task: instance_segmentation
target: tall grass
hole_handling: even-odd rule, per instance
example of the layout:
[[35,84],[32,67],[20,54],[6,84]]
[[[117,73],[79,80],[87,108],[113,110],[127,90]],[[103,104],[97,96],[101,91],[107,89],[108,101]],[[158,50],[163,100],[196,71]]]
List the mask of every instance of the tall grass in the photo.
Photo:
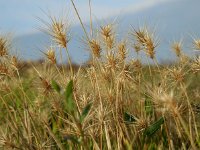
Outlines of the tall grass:
[[[194,38],[193,49],[197,50],[197,56],[193,59],[186,56],[183,51],[181,46],[181,42],[176,42],[171,45],[177,57],[177,62],[169,65],[160,65],[157,60],[156,53],[156,47],[159,45],[153,33],[147,27],[131,28],[128,39],[119,37],[112,24],[107,24],[94,31],[91,20],[91,37],[87,32],[77,10],[73,0],[72,1],[73,5],[85,32],[87,46],[91,53],[91,59],[87,65],[77,68],[73,67],[68,51],[68,42],[70,42],[68,35],[68,27],[64,21],[51,16],[49,23],[42,22],[47,26],[47,32],[51,35],[55,45],[49,49],[44,55],[45,61],[38,63],[31,62],[30,64],[21,62],[14,56],[9,53],[9,40],[3,36],[0,37],[0,113],[0,147],[3,149],[28,149],[32,150],[39,149],[123,149],[200,149],[199,131],[200,119],[198,116],[199,111],[200,89],[199,85],[200,79],[199,73],[200,69],[200,58],[198,54],[200,47],[199,40]],[[57,64],[57,59],[63,56],[56,56],[55,50],[60,50],[65,49],[68,60],[69,67],[64,64]],[[153,64],[143,65],[140,53],[146,54],[146,60],[152,60]],[[130,51],[136,52],[136,57],[128,59]]]

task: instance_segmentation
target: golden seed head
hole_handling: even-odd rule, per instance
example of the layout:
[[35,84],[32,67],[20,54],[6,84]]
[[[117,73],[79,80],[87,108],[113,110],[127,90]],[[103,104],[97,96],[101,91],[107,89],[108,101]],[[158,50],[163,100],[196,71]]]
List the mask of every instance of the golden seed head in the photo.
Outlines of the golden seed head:
[[160,87],[155,89],[154,88],[153,95],[153,100],[156,110],[162,112],[163,114],[168,113],[171,115],[176,116],[177,116],[177,114],[181,112],[182,107],[180,104],[180,107],[177,101],[174,97],[174,94],[172,90],[170,93],[168,93],[163,89]]
[[174,52],[175,52],[177,57],[180,57],[182,54],[182,45],[181,41],[179,42],[175,42],[172,44],[172,48]]
[[101,72],[103,79],[109,82],[110,82],[112,78],[110,70],[106,68],[102,68]]
[[0,37],[0,55],[1,57],[4,56],[8,55],[8,43],[7,39],[3,38],[5,37]]
[[114,34],[112,30],[113,26],[109,24],[110,25],[107,25],[103,27],[101,27],[101,32],[100,32],[103,38],[104,42],[106,45],[108,49],[112,49],[114,47],[115,39]]
[[101,33],[104,38],[107,38],[111,36],[112,34],[112,26],[113,25],[109,24],[105,26],[102,26],[101,29]]
[[131,62],[132,66],[133,64],[134,70],[138,71],[142,68],[142,64],[139,59],[135,59],[137,60],[132,60]]
[[147,40],[146,43],[146,51],[150,58],[153,59],[155,58],[155,47],[156,47],[151,37],[147,37],[146,40]]
[[100,58],[101,52],[101,47],[98,41],[93,39],[90,41],[89,40],[89,44],[94,56],[98,58]]
[[200,51],[200,39],[194,39],[193,43],[194,47],[194,49]]
[[0,75],[9,75],[9,70],[7,66],[5,65],[7,64],[2,64],[1,62],[0,67]]
[[48,51],[47,49],[47,53],[45,54],[48,59],[52,64],[56,64],[57,61],[56,60],[55,52],[51,47]]
[[174,68],[170,70],[171,74],[171,75],[176,82],[183,82],[185,74],[184,76],[184,74],[182,68],[178,67],[180,68]]
[[140,132],[144,130],[148,127],[149,123],[148,119],[142,118],[140,118],[136,120],[136,123],[137,131]]
[[146,54],[152,59],[156,58],[155,57],[155,49],[157,45],[154,43],[153,34],[152,34],[145,28],[141,28],[143,29],[139,29],[138,31],[134,29],[134,31],[133,35],[135,38],[137,42],[137,44],[133,44],[136,46],[134,46],[137,53],[141,48],[145,50]]
[[184,65],[182,64],[188,64],[188,63],[190,60],[191,59],[187,56],[183,54],[182,54],[179,60],[180,64]]
[[107,67],[110,68],[115,69],[117,66],[117,60],[114,55],[115,54],[110,53],[112,54],[107,55]]
[[134,33],[133,34],[135,37],[137,42],[144,46],[146,42],[146,29],[139,29],[138,31],[134,29]]
[[126,45],[126,43],[125,42],[121,42],[118,46],[118,50],[119,54],[121,60],[125,60],[127,52]]
[[20,68],[19,67],[19,65],[18,60],[16,56],[12,56],[11,61],[11,65],[16,69]]
[[121,80],[122,84],[124,84],[125,87],[126,83],[125,82],[130,80],[131,79],[132,79],[130,68],[130,65],[126,65],[119,75],[118,78],[119,76],[119,80]]
[[63,48],[66,48],[69,41],[70,41],[69,30],[69,25],[67,21],[62,18],[58,19],[52,16],[48,16],[50,20],[50,22],[46,22],[43,20],[39,18],[39,19],[45,26],[44,31],[42,28],[42,30],[50,35],[57,45]]
[[67,36],[67,28],[65,24],[63,24],[65,23],[61,21],[59,22],[58,20],[54,20],[52,23],[52,36],[57,44],[62,47],[65,48],[67,47],[67,43],[69,42],[69,38]]
[[141,45],[138,43],[134,43],[133,46],[134,49],[136,53],[137,53],[142,50]]
[[89,76],[93,82],[97,82],[96,81],[95,68],[94,67],[90,67],[87,71],[87,76]]
[[196,73],[200,72],[200,56],[198,56],[192,63],[191,67],[193,72]]
[[106,39],[106,44],[109,49],[112,49],[114,46],[114,40],[115,40],[114,36],[111,36]]

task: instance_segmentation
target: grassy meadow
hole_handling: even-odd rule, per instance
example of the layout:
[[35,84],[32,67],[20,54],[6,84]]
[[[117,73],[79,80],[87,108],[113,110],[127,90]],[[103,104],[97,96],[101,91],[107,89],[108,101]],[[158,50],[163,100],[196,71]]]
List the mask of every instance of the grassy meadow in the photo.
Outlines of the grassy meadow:
[[[168,149],[174,150],[181,149],[200,149],[200,85],[200,39],[193,39],[191,51],[195,51],[196,55],[192,58],[184,54],[181,41],[173,42],[169,51],[173,50],[177,58],[175,62],[168,64],[159,64],[156,57],[157,47],[159,43],[154,34],[148,27],[130,28],[127,38],[119,37],[113,23],[102,25],[97,29],[93,29],[91,20],[90,33],[88,33],[80,17],[79,20],[85,33],[84,43],[90,52],[90,60],[82,66],[72,64],[69,54],[68,44],[71,38],[69,32],[69,23],[61,18],[58,19],[54,16],[50,16],[49,21],[40,20],[44,27],[45,32],[51,36],[54,45],[49,47],[44,54],[44,61],[24,62],[19,59],[10,52],[11,42],[6,35],[0,35],[0,145],[0,149],[47,150],[70,150],[74,149],[81,150],[123,150],[141,149],[148,150],[161,149],[159,150]],[[56,51],[61,51],[64,49],[66,53],[68,64],[58,63],[58,59],[62,61],[62,55],[56,55]],[[141,53],[145,54],[144,59],[152,63],[142,63]],[[75,12],[79,18],[78,11],[72,0]],[[130,51],[134,52],[135,56],[130,59]]]

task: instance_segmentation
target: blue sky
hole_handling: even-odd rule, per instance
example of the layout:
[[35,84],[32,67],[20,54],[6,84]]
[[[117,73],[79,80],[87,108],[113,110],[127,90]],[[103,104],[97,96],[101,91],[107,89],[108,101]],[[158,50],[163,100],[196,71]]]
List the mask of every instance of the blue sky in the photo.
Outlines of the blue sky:
[[[70,0],[0,0],[0,32],[11,32],[17,35],[29,34],[33,32],[37,32],[36,27],[41,24],[37,21],[36,17],[39,17],[45,20],[45,16],[42,10],[49,11],[53,14],[59,15],[60,12],[65,12],[72,22],[73,25],[78,23],[77,19],[74,15],[74,11],[71,5]],[[94,19],[104,19],[108,17],[114,16],[118,16],[124,13],[135,11],[139,11],[146,8],[160,3],[161,2],[170,1],[168,0],[92,0],[92,9],[93,15],[92,13]],[[76,5],[84,22],[86,22],[89,20],[88,1],[86,0],[75,0]]]

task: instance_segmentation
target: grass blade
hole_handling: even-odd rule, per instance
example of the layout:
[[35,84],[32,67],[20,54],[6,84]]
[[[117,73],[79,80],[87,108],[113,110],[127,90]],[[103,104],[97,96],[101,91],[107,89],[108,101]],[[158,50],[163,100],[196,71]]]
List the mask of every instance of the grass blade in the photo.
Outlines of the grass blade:
[[73,81],[71,80],[68,84],[65,91],[65,95],[66,105],[65,105],[67,110],[70,112],[74,109],[75,103],[74,105],[73,94]]
[[60,85],[54,80],[52,80],[52,84],[51,84],[54,90],[55,89],[59,94],[61,90],[61,89]]
[[124,121],[127,123],[132,123],[136,121],[136,117],[126,112],[124,114]]
[[161,126],[164,122],[164,117],[161,117],[161,118],[147,128],[146,129],[144,132],[144,135],[149,137],[156,133],[160,128]]
[[83,110],[80,118],[80,122],[82,123],[83,122],[85,118],[88,114],[91,108],[92,104],[93,103],[88,103],[90,104],[87,104]]

